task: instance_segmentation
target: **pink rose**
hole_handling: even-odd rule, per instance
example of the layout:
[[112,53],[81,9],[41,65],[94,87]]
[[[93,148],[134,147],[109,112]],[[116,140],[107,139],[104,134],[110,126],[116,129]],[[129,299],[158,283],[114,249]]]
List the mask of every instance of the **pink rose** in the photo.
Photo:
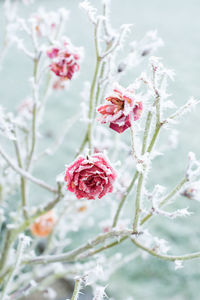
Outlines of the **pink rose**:
[[113,94],[106,98],[105,100],[111,103],[99,106],[97,110],[101,115],[98,120],[102,123],[109,123],[109,127],[119,133],[121,133],[131,126],[131,121],[137,121],[140,117],[143,109],[142,102],[136,102],[134,98],[134,90],[125,89],[119,85],[113,89]]
[[68,80],[67,79],[71,80],[74,74],[74,73],[78,71],[80,67],[80,63],[79,62],[80,60],[79,49],[74,47],[69,41],[65,41],[62,46],[50,48],[47,52],[47,56],[52,60],[52,62],[49,67],[50,67],[51,71],[55,73],[56,75],[64,80]]
[[113,184],[115,180],[116,176],[116,172],[111,166],[109,162],[108,162],[103,154],[98,153],[85,158],[84,156],[80,156],[69,166],[67,168],[65,175],[65,179],[67,186],[68,190],[75,193],[75,194],[78,199],[82,198],[93,199],[98,198],[102,198],[105,194],[113,192]]

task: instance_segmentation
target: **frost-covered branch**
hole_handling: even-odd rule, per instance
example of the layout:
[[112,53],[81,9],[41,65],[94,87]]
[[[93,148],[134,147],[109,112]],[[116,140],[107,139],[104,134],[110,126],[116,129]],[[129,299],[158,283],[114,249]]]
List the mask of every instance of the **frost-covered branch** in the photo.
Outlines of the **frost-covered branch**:
[[12,168],[15,171],[21,176],[29,180],[47,190],[53,193],[57,193],[57,189],[54,188],[50,186],[43,181],[39,179],[38,179],[16,165],[12,161],[0,146],[0,153],[1,155],[5,160]]
[[200,257],[200,252],[196,252],[183,255],[176,255],[178,256],[172,255],[166,255],[160,254],[154,251],[154,250],[147,247],[138,242],[136,239],[132,239],[133,244],[134,244],[141,249],[145,251],[151,255],[163,260],[171,261],[175,262],[176,261],[182,261],[195,259]]

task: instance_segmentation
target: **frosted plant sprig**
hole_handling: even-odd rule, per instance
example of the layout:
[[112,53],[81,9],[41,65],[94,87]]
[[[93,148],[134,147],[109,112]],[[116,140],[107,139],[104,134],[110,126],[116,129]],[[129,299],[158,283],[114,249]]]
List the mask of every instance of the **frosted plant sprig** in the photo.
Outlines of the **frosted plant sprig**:
[[96,17],[97,9],[92,6],[88,0],[84,0],[86,1],[81,2],[79,5],[80,8],[84,10],[85,10],[86,14],[87,14],[90,21],[95,25],[97,25]]
[[25,221],[20,224],[15,228],[8,228],[6,232],[5,239],[3,246],[2,253],[0,261],[0,282],[6,275],[12,271],[12,267],[5,270],[5,267],[7,263],[7,258],[11,249],[10,249],[13,243],[19,234],[25,231],[32,223],[35,220],[39,217],[45,214],[50,210],[56,206],[63,197],[61,190],[62,187],[58,181],[58,188],[57,192],[58,194],[54,199],[43,206],[38,208],[35,213],[29,216],[28,217]]
[[99,18],[97,23],[95,23],[94,34],[94,39],[96,58],[96,64],[91,86],[90,90],[89,101],[88,120],[88,125],[87,130],[79,149],[77,154],[75,155],[77,156],[82,152],[86,144],[88,143],[89,149],[89,154],[91,154],[92,150],[92,127],[94,119],[94,106],[95,96],[97,97],[95,94],[96,87],[98,80],[98,75],[101,63],[101,58],[100,60],[99,52],[98,33],[100,19]]
[[[122,25],[119,33],[106,48],[105,52],[101,51],[99,42],[100,40],[101,33],[99,29],[99,26],[103,19],[100,16],[96,18],[96,22],[93,22],[94,26],[94,38],[96,57],[96,64],[93,78],[90,93],[89,107],[88,118],[88,127],[86,133],[84,137],[77,155],[81,153],[84,149],[85,145],[88,143],[89,149],[90,154],[92,149],[93,144],[92,140],[93,136],[92,131],[93,131],[96,106],[98,104],[100,92],[101,85],[100,81],[104,77],[105,69],[105,64],[104,60],[110,55],[115,53],[122,44],[124,37],[130,29],[130,25]],[[84,9],[86,7],[88,11],[92,11],[88,1],[84,1],[83,4]]]
[[[153,67],[153,80],[152,85],[155,92],[155,96],[156,98],[154,104],[155,102],[156,110],[156,125],[155,130],[150,143],[149,147],[147,148],[147,152],[151,152],[153,148],[155,142],[158,136],[159,130],[160,132],[162,122],[160,119],[160,96],[157,87],[158,82],[157,81],[157,73],[158,69],[162,69],[163,65],[160,63],[158,59],[151,58],[151,60],[150,61]],[[143,176],[141,175],[140,174],[138,186],[138,190],[136,196],[136,208],[135,219],[135,223],[138,222],[140,205],[139,206],[140,200],[140,195],[142,187],[142,181]],[[150,110],[147,117],[147,120],[146,127],[145,131],[149,129],[151,125],[152,116],[152,112]],[[143,152],[146,147],[144,146],[147,142],[146,134],[145,132],[144,137]],[[160,206],[164,205],[167,200],[168,202],[168,197],[166,201],[165,199],[161,201]],[[187,180],[185,177],[183,181],[181,184],[181,187]],[[172,195],[173,197],[173,193],[172,191]],[[149,216],[150,215],[148,215],[147,220]]]
[[105,33],[105,37],[104,38],[107,44],[107,47],[109,47],[112,42],[112,41],[115,36],[115,32],[114,34],[112,27],[111,29],[110,18],[110,0],[106,0],[102,2],[103,8],[103,15],[104,17],[102,21],[103,21],[104,29]]
[[[164,206],[170,202],[168,201],[170,201],[180,192],[183,187],[187,182],[188,181],[186,177],[184,177],[166,196],[162,198],[160,202],[159,203],[158,208],[160,208]],[[142,225],[147,221],[153,216],[153,209],[151,209],[151,211],[142,219],[141,220],[140,225]]]
[[160,200],[159,200],[164,193],[166,189],[165,187],[158,184],[156,185],[155,186],[151,194],[149,194],[149,198],[152,199],[152,202],[154,206],[157,206],[157,203],[160,204]]
[[39,179],[38,179],[16,165],[15,165],[5,152],[4,150],[0,148],[0,153],[1,155],[5,160],[12,168],[12,169],[18,173],[23,177],[44,188],[52,192],[52,193],[56,193],[58,191],[47,184],[43,181]]
[[50,44],[53,44],[55,40],[59,39],[60,35],[62,34],[65,23],[67,20],[69,16],[69,11],[64,8],[61,8],[56,11],[47,11],[42,8],[39,8],[39,10],[31,15],[30,21],[35,24],[34,29],[36,35],[38,40],[43,37],[47,38]]
[[19,179],[17,178],[16,177],[15,171],[11,169],[7,163],[2,160],[0,160],[0,165],[1,169],[0,174],[0,203],[1,205],[5,204],[5,201],[9,195],[13,195],[15,193],[19,183]]
[[77,278],[76,280],[75,278],[75,284],[73,294],[71,300],[78,300],[81,288],[82,288],[83,280],[81,278]]
[[[32,15],[31,15],[27,21],[21,18],[17,18],[16,23],[20,30],[23,30],[27,34],[31,41],[33,45],[35,52],[42,52],[44,47],[40,38],[43,37],[47,38],[49,44],[53,44],[60,36],[63,30],[64,25],[68,17],[68,11],[63,8],[58,10],[57,12],[51,12],[53,11],[47,12],[42,9],[40,9]],[[13,41],[14,41],[18,44],[18,48],[22,50],[25,53],[31,58],[33,56],[31,52],[27,49],[23,41],[17,37],[13,37]]]
[[[85,251],[87,255],[84,255],[84,258],[91,255],[91,253],[92,253],[93,256],[95,254],[92,252],[87,252],[86,251],[90,250],[98,245],[103,243],[107,240],[111,238],[119,238],[119,240],[117,240],[117,243],[120,243],[120,239],[134,234],[132,232],[130,229],[118,230],[113,229],[109,232],[101,234],[98,235],[98,236],[91,240],[89,242],[78,248],[73,251],[69,251],[68,253],[64,253],[59,255],[54,255],[45,257],[38,257],[27,259],[22,263],[27,264],[40,264],[44,262],[44,261],[49,262],[55,262],[59,261],[68,262],[72,261],[78,257],[83,253],[84,253]],[[110,246],[109,245],[108,243],[108,245],[103,248],[105,249]]]
[[3,289],[2,293],[0,297],[1,300],[5,300],[7,297],[9,289],[11,283],[13,278],[18,271],[24,250],[27,245],[27,242],[29,245],[28,237],[23,236],[25,235],[20,235],[19,238],[18,245],[16,253],[16,260],[13,267],[11,272],[10,273],[4,286]]
[[29,51],[26,47],[23,39],[21,39],[16,36],[12,38],[12,42],[16,44],[19,50],[21,50],[29,59],[34,60],[35,56],[33,51]]
[[[158,137],[159,132],[161,128],[160,115],[160,96],[158,92],[156,92],[155,95],[155,99],[153,103],[156,107],[155,126],[154,132],[149,145],[147,148],[147,144],[150,131],[153,114],[151,110],[150,109],[148,113],[146,119],[142,145],[142,150],[141,154],[143,155],[145,154],[146,146],[148,155],[150,155],[152,151],[156,141]],[[135,205],[135,209],[133,225],[133,232],[138,232],[139,223],[140,223],[141,202],[141,198],[143,194],[143,187],[145,178],[148,168],[148,164],[146,164],[143,168],[142,172],[140,172],[138,179],[138,183],[136,193]],[[157,91],[157,83],[155,79],[156,79],[155,69],[153,67],[153,75],[152,84],[155,91]]]
[[123,24],[120,29],[120,31],[118,35],[115,39],[112,46],[104,53],[100,56],[102,58],[100,59],[105,59],[105,58],[116,50],[119,48],[117,47],[121,47],[127,34],[130,32],[130,28],[132,27],[132,24]]
[[2,45],[0,51],[0,62],[2,61],[9,47],[13,40],[13,35],[15,35],[16,28],[15,21],[17,15],[17,11],[18,5],[17,1],[15,1],[5,0],[3,6],[5,26],[4,29]]
[[121,65],[124,65],[125,70],[126,69],[130,69],[137,66],[147,57],[157,51],[158,48],[163,46],[163,42],[161,38],[157,36],[157,31],[148,31],[142,39],[138,41],[133,40],[130,44],[130,50],[127,56],[121,61]]
[[195,154],[193,152],[189,152],[188,155],[188,164],[186,174],[186,178],[191,182],[197,180],[200,175],[200,161],[197,160]]
[[92,299],[93,300],[101,300],[108,299],[108,297],[105,292],[106,287],[98,286],[95,287],[94,295]]
[[0,135],[7,138],[14,141],[15,137],[13,133],[14,124],[14,118],[12,114],[10,113],[6,113],[4,109],[0,106]]
[[[125,194],[122,198],[117,209],[114,219],[113,224],[113,226],[116,226],[120,212],[128,195],[131,191],[138,177],[138,185],[136,195],[136,207],[134,219],[134,223],[133,228],[134,226],[133,232],[137,232],[137,229],[139,220],[140,206],[141,196],[142,186],[144,178],[144,174],[148,164],[144,165],[143,164],[139,164],[139,171],[137,170],[133,176],[133,178]],[[150,130],[153,114],[151,110],[150,110],[147,115],[146,120],[143,139],[142,146],[141,154],[142,156],[146,153],[146,147],[147,149],[147,153],[150,153],[156,140],[158,131],[160,127],[159,126],[159,120],[157,120],[157,124],[155,132],[150,143],[149,147],[147,148],[148,137],[149,137]],[[159,107],[157,107],[157,110],[159,110]]]
[[31,30],[28,25],[26,21],[24,20],[26,19],[21,18],[17,18],[16,22],[18,25],[20,30],[23,30],[27,35],[31,37]]
[[152,208],[153,214],[155,214],[159,215],[172,219],[174,219],[178,217],[183,217],[190,216],[194,213],[188,211],[188,208],[185,208],[179,209],[173,212],[168,212],[160,209],[156,207],[154,207]]
[[6,0],[4,4],[4,15],[6,19],[10,22],[14,21],[15,17],[16,19],[17,10],[18,6],[17,8],[18,3],[16,2],[13,3],[12,1],[8,0]]
[[158,253],[153,249],[143,245],[134,238],[131,239],[134,245],[135,245],[144,251],[151,255],[163,260],[175,262],[176,261],[184,261],[194,259],[200,257],[200,252],[196,252],[188,254],[182,255],[166,255]]
[[173,114],[167,118],[167,119],[162,122],[164,123],[172,123],[177,119],[179,119],[187,113],[191,111],[200,101],[197,100],[192,97],[193,98],[191,98],[182,106]]

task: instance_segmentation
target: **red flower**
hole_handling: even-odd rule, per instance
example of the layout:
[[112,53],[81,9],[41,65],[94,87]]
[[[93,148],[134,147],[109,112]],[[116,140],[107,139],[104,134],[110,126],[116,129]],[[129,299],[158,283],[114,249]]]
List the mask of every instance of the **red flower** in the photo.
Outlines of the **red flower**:
[[65,79],[69,79],[71,80],[75,72],[79,70],[80,66],[79,64],[80,56],[77,48],[73,47],[69,41],[65,41],[62,47],[54,47],[47,51],[47,56],[53,61],[50,65],[50,69],[58,76],[64,80]]
[[134,96],[134,92],[132,90],[126,89],[125,89],[119,85],[117,86],[118,87],[113,89],[113,94],[105,99],[105,100],[110,102],[109,104],[105,104],[98,107],[97,111],[101,114],[99,121],[102,123],[110,123],[109,127],[119,133],[121,133],[131,126],[131,121],[135,121],[139,119],[141,115],[143,106],[142,107],[142,102],[135,102]]
[[41,216],[33,223],[31,227],[31,231],[33,235],[41,237],[45,237],[49,235],[52,231],[56,223],[57,219],[55,213],[52,211],[50,211],[45,214]]
[[113,184],[116,177],[115,171],[110,164],[106,159],[103,154],[98,153],[86,158],[80,155],[69,167],[68,165],[65,176],[65,182],[66,180],[68,190],[75,193],[75,194],[78,199],[82,198],[93,199],[98,198],[102,198],[106,194],[112,192],[113,188]]

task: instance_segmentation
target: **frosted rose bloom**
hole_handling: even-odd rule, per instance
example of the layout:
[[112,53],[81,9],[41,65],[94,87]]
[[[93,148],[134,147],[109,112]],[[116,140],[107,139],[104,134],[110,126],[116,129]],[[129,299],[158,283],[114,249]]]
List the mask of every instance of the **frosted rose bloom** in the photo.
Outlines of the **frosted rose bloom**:
[[65,40],[62,46],[54,47],[53,47],[47,51],[47,55],[52,61],[51,65],[50,63],[50,68],[52,72],[53,72],[59,77],[64,80],[68,80],[67,79],[71,80],[74,74],[74,73],[78,71],[80,67],[80,53],[79,49],[74,47],[71,43],[71,42]]
[[102,198],[105,194],[113,192],[113,184],[116,177],[116,173],[114,169],[113,169],[108,161],[103,154],[97,153],[89,157],[79,156],[71,165],[67,167],[65,176],[65,180],[67,185],[68,190],[75,193],[75,194],[78,199],[83,198],[89,199]]
[[52,211],[50,211],[40,217],[36,219],[36,221],[32,224],[31,229],[32,234],[39,237],[45,237],[49,235],[52,231],[56,223],[57,219],[55,213]]
[[126,89],[119,85],[118,85],[113,89],[113,93],[104,100],[109,102],[108,104],[104,104],[98,107],[97,110],[101,115],[98,120],[102,123],[109,123],[109,127],[119,133],[121,133],[131,126],[131,121],[137,121],[140,117],[143,109],[142,102],[135,102],[134,91],[127,88]]

